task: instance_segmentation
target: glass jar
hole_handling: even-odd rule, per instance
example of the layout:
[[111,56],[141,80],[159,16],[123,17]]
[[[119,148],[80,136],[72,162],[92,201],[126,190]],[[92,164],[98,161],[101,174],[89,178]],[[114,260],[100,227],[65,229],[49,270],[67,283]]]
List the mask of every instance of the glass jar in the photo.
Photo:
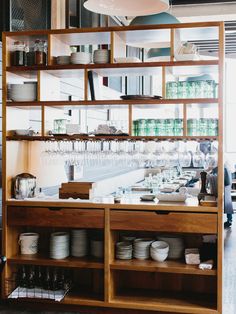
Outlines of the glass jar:
[[199,124],[197,119],[188,119],[187,122],[187,132],[189,136],[198,136],[199,134]]
[[176,99],[178,95],[177,96],[178,88],[178,83],[176,82],[167,82],[166,85],[166,98],[169,99]]
[[183,134],[183,119],[175,119],[174,122],[174,135],[177,136],[182,136]]
[[209,135],[209,128],[208,119],[202,118],[200,118],[199,121],[199,135],[201,136],[205,136]]
[[14,42],[13,51],[13,56],[12,60],[13,66],[25,66],[26,64],[26,54],[27,48],[24,42],[20,41],[16,41]]
[[35,60],[35,65],[46,65],[47,61],[47,45],[45,41],[43,40],[38,40],[40,39],[36,40],[34,46]]
[[66,134],[66,126],[68,122],[66,119],[55,119],[54,122],[54,131],[52,131],[56,134]]
[[147,126],[146,127],[146,135],[149,136],[155,136],[155,130],[156,124],[154,119],[148,119],[146,122]]
[[208,132],[207,132],[208,134],[206,135],[213,136],[218,136],[218,119],[208,119]]
[[139,119],[138,122],[138,136],[145,136],[146,134],[146,120],[144,119]]
[[165,133],[165,126],[164,119],[156,119],[155,122],[155,136],[163,136],[167,135]]
[[166,136],[173,136],[174,134],[174,119],[165,119],[165,130]]

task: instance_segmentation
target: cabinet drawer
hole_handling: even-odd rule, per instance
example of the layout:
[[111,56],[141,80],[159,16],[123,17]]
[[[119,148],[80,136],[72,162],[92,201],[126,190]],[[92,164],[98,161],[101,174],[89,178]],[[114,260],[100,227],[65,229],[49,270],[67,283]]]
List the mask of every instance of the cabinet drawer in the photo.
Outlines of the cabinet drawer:
[[59,227],[87,228],[104,228],[104,210],[96,209],[87,209],[65,208],[34,207],[23,207],[13,206],[7,208],[7,219],[8,225],[19,226]]
[[116,230],[134,230],[151,231],[172,232],[195,233],[207,233],[205,234],[217,233],[217,214],[194,213],[164,212],[162,213],[153,211],[149,212],[139,211],[117,211],[113,210],[115,211],[111,211],[110,220],[111,218],[111,229]]

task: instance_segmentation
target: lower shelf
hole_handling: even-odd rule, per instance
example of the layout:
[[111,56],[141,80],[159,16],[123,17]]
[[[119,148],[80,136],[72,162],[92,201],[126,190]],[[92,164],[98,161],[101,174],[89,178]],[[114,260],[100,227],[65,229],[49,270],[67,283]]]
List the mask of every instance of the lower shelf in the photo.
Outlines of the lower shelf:
[[29,256],[25,255],[19,255],[12,257],[7,259],[7,260],[9,264],[13,264],[20,265],[18,264],[45,266],[65,267],[74,268],[85,268],[102,269],[104,268],[104,264],[102,260],[91,257],[75,258],[77,257],[69,257],[65,259],[58,260],[54,259],[51,259],[45,256],[41,255],[33,255]]
[[156,292],[156,293],[150,290],[147,291],[130,289],[131,290],[125,290],[113,297],[111,303],[117,306],[136,309],[151,310],[167,312],[181,313],[202,314],[214,314],[218,313],[216,306],[216,296],[212,295],[208,296],[204,295],[198,295],[193,294],[189,295],[181,293],[168,292],[164,293]]

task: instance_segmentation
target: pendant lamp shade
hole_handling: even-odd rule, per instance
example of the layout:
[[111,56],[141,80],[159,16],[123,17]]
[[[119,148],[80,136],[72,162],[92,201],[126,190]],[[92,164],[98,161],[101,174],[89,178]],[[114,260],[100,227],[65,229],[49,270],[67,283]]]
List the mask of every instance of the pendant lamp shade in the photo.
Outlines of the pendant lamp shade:
[[174,16],[173,15],[166,12],[162,12],[162,13],[150,15],[148,16],[138,16],[133,19],[130,24],[131,25],[155,25],[172,24],[177,24],[181,22]]
[[84,3],[84,7],[89,10],[96,13],[108,15],[125,16],[143,16],[163,12],[169,10],[169,0],[88,0]]
[[[130,45],[134,47],[145,48],[163,48],[170,47],[170,31],[167,29],[162,29],[164,30],[146,31],[145,35],[145,39],[141,42],[137,41],[136,42],[130,38],[130,42],[131,40],[132,42]],[[166,12],[162,12],[162,13],[150,15],[148,16],[138,16],[133,19],[130,24],[131,26],[144,25],[154,25],[173,24],[177,24],[181,22],[174,16]],[[179,30],[177,29],[175,34],[176,36],[176,41],[179,41],[180,36],[179,35]]]

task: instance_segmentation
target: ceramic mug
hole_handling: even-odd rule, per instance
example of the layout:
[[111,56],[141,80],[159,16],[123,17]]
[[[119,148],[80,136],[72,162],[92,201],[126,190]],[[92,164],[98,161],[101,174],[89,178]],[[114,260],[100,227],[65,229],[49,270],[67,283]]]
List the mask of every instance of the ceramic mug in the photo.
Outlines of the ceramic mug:
[[21,250],[21,254],[29,255],[33,255],[38,253],[38,244],[39,234],[35,233],[21,233],[19,237],[19,243]]

